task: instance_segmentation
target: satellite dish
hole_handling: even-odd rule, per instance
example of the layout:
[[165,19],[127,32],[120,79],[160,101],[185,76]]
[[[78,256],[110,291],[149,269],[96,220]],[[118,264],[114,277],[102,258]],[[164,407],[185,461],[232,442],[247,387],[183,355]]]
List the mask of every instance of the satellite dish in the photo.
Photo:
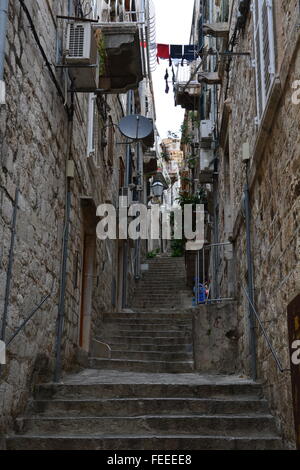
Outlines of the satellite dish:
[[149,136],[153,131],[153,124],[151,120],[141,115],[130,115],[122,118],[119,124],[119,128],[122,134],[126,137],[130,138],[134,140],[141,140]]

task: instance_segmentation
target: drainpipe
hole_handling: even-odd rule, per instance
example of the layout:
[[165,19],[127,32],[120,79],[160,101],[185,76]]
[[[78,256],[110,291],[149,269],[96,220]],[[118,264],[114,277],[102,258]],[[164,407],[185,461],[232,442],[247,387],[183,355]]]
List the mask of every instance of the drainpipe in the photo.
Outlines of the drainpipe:
[[[251,243],[251,215],[250,198],[250,194],[248,182],[247,171],[246,172],[246,183],[244,189],[244,205],[245,213],[246,235],[247,257],[248,283],[248,294],[253,306],[254,304],[254,292],[253,269],[253,261]],[[256,380],[257,376],[256,351],[256,340],[255,321],[254,314],[250,301],[248,305],[249,319],[249,328],[250,338],[249,344],[250,350],[251,372],[253,380]]]
[[5,54],[6,38],[7,29],[8,9],[8,0],[0,0],[0,105],[5,103],[5,93],[4,70]]
[[[127,287],[128,265],[128,240],[125,240],[124,246],[123,261],[123,277],[122,300],[122,308],[127,308]],[[126,144],[126,151],[125,174],[125,187],[127,188],[129,194],[129,184],[131,160],[131,148],[130,144]],[[131,109],[133,97],[133,92],[131,89],[127,94],[127,105],[126,114],[127,116],[131,114]]]
[[[138,238],[135,243],[135,279],[138,280],[140,279],[140,256],[141,244],[141,240],[142,239]],[[138,141],[136,144],[136,152],[137,172],[138,178],[137,178],[139,187],[142,183],[142,174],[141,155],[141,151],[140,144]],[[139,190],[138,195],[138,203],[142,202],[141,201],[141,194]]]
[[[62,257],[60,281],[60,291],[58,309],[58,314],[56,326],[55,357],[54,382],[57,383],[60,381],[62,368],[62,344],[64,327],[65,313],[65,303],[67,283],[67,270],[68,250],[70,226],[71,198],[71,193],[70,180],[67,176],[66,181],[66,191],[65,214],[65,221],[63,237]],[[73,90],[71,93],[71,105],[68,126],[68,135],[67,160],[66,165],[68,164],[68,160],[71,160],[72,152],[73,121],[74,115],[74,98],[75,94]]]

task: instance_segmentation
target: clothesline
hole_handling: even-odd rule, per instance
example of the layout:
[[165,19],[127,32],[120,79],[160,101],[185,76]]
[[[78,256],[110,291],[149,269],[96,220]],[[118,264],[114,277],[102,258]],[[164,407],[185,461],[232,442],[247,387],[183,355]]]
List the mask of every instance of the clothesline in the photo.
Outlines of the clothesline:
[[197,46],[193,45],[179,45],[161,44],[157,44],[157,60],[162,59],[170,59],[168,60],[174,59],[185,60],[191,62],[197,59],[198,53]]

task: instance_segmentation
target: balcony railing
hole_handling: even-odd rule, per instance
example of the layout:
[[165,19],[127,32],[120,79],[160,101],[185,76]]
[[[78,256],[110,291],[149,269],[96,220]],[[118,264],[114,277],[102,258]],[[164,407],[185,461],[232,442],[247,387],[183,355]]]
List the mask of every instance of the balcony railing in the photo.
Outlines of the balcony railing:
[[101,22],[116,23],[123,22],[138,23],[143,24],[146,20],[146,12],[141,9],[141,2],[138,0],[99,0],[99,12],[100,10],[99,18]]
[[197,110],[198,108],[201,91],[201,85],[197,79],[197,71],[201,64],[201,59],[197,58],[192,62],[183,66],[178,65],[177,69],[175,87],[174,85],[175,99],[175,104],[180,105],[184,108],[188,110]]

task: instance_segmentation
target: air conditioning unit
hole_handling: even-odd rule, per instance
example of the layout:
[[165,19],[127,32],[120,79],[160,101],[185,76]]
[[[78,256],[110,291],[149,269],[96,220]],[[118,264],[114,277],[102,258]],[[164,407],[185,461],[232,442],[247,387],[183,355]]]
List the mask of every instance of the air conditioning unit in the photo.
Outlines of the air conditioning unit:
[[211,120],[204,120],[200,121],[200,141],[203,142],[211,142],[213,139],[213,134],[214,128],[213,124]]
[[200,170],[211,170],[214,160],[214,150],[210,149],[201,149],[200,152]]
[[64,60],[65,64],[69,65],[69,71],[76,91],[91,92],[98,88],[99,78],[99,64],[96,41],[91,23],[87,22],[71,22],[67,24],[67,36],[66,47],[64,53]]

